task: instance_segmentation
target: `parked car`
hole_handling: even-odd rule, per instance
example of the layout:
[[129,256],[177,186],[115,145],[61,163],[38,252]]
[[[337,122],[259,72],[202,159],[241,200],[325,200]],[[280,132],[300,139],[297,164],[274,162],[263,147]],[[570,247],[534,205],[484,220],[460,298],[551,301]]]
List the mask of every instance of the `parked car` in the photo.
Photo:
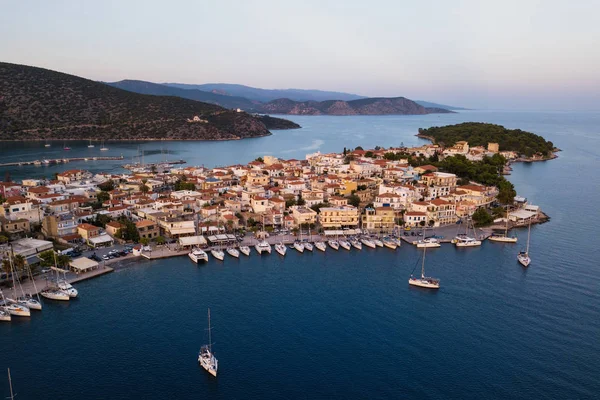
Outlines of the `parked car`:
[[102,259],[106,261],[111,259],[112,258],[108,255],[104,255],[103,257],[102,255]]

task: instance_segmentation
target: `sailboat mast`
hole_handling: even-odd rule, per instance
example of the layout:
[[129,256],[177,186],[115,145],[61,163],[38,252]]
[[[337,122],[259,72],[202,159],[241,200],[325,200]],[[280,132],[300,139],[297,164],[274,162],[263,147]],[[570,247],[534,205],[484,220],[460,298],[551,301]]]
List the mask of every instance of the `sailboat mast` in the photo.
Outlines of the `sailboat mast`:
[[529,252],[530,234],[531,230],[531,217],[529,218],[528,235],[526,250],[527,255]]
[[209,346],[209,350],[212,354],[212,347],[211,332],[210,315],[210,308],[208,308],[208,325],[209,339],[208,348]]
[[13,400],[15,396],[13,392],[11,376],[10,372],[10,368],[8,368],[8,377],[10,392],[10,399]]
[[506,211],[506,218],[505,233],[505,237],[508,237],[508,220],[509,216],[508,211],[508,206],[507,204]]
[[425,261],[426,247],[424,247],[424,251],[422,263],[422,272],[421,277],[424,278],[424,267]]

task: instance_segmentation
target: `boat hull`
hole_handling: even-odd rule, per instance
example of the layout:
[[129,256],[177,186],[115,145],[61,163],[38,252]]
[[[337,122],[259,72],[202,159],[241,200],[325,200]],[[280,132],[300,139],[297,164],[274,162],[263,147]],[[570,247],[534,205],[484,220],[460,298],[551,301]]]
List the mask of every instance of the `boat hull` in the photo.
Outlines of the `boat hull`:
[[330,241],[329,240],[328,244],[332,249],[337,250],[339,249],[339,245],[338,242]]
[[299,252],[302,253],[304,252],[304,245],[300,243],[295,243],[293,247]]
[[441,247],[441,244],[439,243],[416,243],[417,248],[437,248]]
[[521,257],[519,256],[517,257],[518,261],[522,266],[527,267],[530,265],[531,259],[528,257]]
[[456,242],[455,245],[457,247],[474,247],[481,246],[481,241],[475,240],[474,241],[464,242]]
[[211,250],[211,255],[216,259],[222,261],[224,260],[224,253],[221,251],[219,251]]
[[312,252],[313,250],[313,245],[310,243],[304,243],[304,248],[308,251]]
[[397,248],[397,244],[396,243],[384,242],[384,246],[391,249],[395,250]]
[[339,243],[340,247],[341,247],[346,250],[350,250],[351,248],[351,244],[349,242],[345,241],[340,241]]
[[246,256],[249,256],[251,251],[249,247],[243,246],[239,248],[239,251]]
[[489,241],[503,243],[517,243],[517,240],[519,240],[515,237],[506,237],[494,236],[490,236],[488,239]]
[[235,258],[239,258],[239,254],[240,254],[238,250],[234,249],[228,249],[227,252],[229,255]]
[[439,282],[436,283],[426,279],[416,278],[409,278],[409,282],[408,280],[409,285],[430,289],[439,289]]
[[41,296],[47,299],[61,301],[69,301],[71,297],[67,294],[63,292],[60,293],[56,292],[40,292]]
[[30,309],[24,306],[18,305],[13,304],[6,307],[6,309],[12,316],[25,317],[30,317],[31,314]]
[[323,252],[327,251],[326,250],[326,246],[325,243],[321,242],[317,242],[319,243],[315,243],[315,247],[319,250]]
[[11,315],[9,312],[2,310],[0,310],[0,321],[7,321],[7,322],[12,320]]

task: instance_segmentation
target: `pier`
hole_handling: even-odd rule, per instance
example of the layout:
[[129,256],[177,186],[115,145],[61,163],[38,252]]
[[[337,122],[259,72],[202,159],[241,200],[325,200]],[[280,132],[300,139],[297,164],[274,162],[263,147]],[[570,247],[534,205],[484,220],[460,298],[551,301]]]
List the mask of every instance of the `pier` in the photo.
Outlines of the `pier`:
[[108,156],[86,157],[58,158],[60,159],[49,159],[29,161],[21,161],[4,163],[0,163],[0,167],[32,165],[42,166],[43,165],[50,165],[66,163],[78,161],[94,161],[117,160],[122,160],[125,158],[121,155],[122,156]]

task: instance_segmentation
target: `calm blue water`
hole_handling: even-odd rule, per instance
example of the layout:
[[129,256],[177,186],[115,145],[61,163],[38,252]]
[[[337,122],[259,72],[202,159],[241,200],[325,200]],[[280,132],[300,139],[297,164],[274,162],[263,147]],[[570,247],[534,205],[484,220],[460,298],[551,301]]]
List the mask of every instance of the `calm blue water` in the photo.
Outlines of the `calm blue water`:
[[[418,258],[417,250],[406,245],[394,252],[387,249],[299,254],[290,250],[285,259],[273,254],[194,266],[186,257],[139,264],[77,285],[82,297],[68,304],[45,304],[45,310],[29,319],[0,324],[0,369],[10,365],[19,398],[107,398],[182,399],[347,398],[516,399],[597,398],[600,388],[600,267],[596,252],[600,221],[597,198],[600,193],[600,114],[576,113],[471,112],[451,115],[407,117],[296,117],[303,130],[277,132],[273,137],[233,142],[205,143],[167,143],[174,157],[208,165],[247,161],[265,153],[298,158],[308,151],[331,151],[341,147],[416,144],[416,128],[472,120],[495,122],[540,133],[564,150],[556,161],[515,165],[511,178],[519,191],[553,217],[549,223],[532,228],[531,265],[526,271],[514,259],[521,246],[486,243],[480,248],[459,250],[449,246],[427,252],[427,271],[442,280],[442,288],[435,293],[408,287],[407,280]],[[196,352],[205,340],[206,308],[211,306],[215,349],[220,362],[219,379],[212,379],[196,365]],[[46,151],[42,144],[3,149],[2,157],[24,157]],[[135,152],[138,144],[110,144],[111,149]],[[160,142],[142,145],[160,153]],[[8,395],[7,385],[1,384],[0,395]]]

